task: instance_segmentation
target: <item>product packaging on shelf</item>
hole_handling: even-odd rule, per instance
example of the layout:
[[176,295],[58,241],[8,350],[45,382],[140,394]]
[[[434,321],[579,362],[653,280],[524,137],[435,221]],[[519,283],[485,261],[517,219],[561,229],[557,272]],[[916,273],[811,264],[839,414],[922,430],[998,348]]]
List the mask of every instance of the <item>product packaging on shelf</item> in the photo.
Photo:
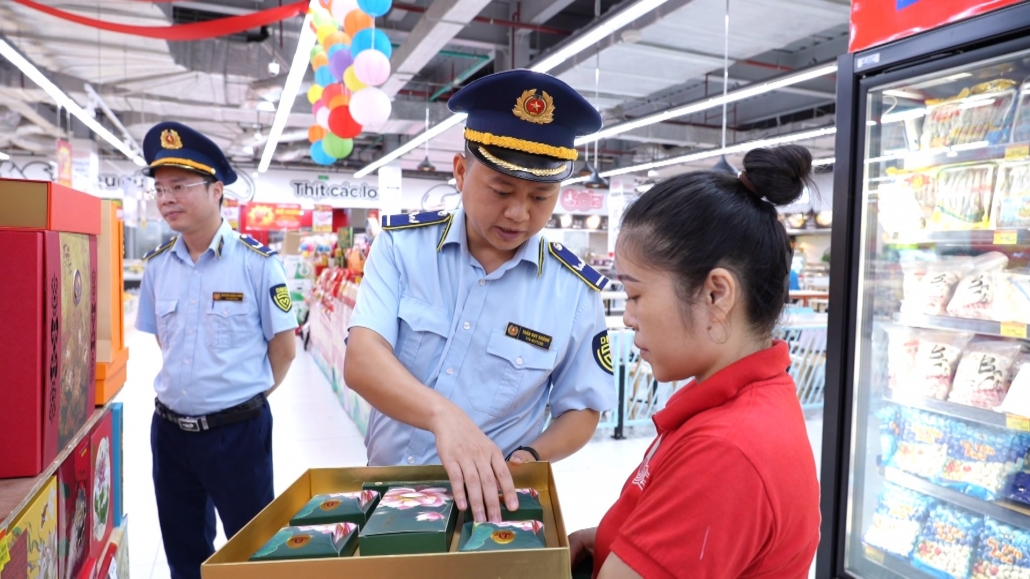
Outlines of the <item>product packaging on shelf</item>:
[[[1030,163],[1023,162],[1003,165],[1000,170],[992,205],[992,222],[995,228],[1030,228]],[[1030,132],[1030,117],[1025,131]],[[1030,134],[1026,134],[1026,140],[1030,140]],[[1030,109],[1026,112],[1030,116]],[[1028,94],[1025,98],[1030,98]]]
[[1007,340],[975,340],[967,347],[959,363],[948,400],[963,405],[992,410],[1002,404],[1011,382],[1014,365],[1021,351],[1020,343]]
[[904,276],[903,288],[904,298],[900,309],[904,313],[938,316],[947,315],[947,307],[959,282],[974,268],[975,262],[969,257],[954,257],[932,262],[920,261],[902,261],[901,265]]
[[977,552],[972,567],[972,579],[993,579],[1010,577],[1017,578],[1030,577],[1030,531],[1013,527],[987,517],[978,544]]
[[1023,465],[1024,458],[1030,445],[1030,434],[1018,433],[957,420],[952,420],[947,447],[947,459],[938,481],[941,485],[953,488],[971,496],[986,500],[993,500],[999,497],[1010,482],[1012,477]]
[[898,445],[899,439],[903,425],[901,411],[900,407],[893,405],[885,405],[875,413],[880,423],[879,429],[880,433],[881,451],[881,464],[891,464]]
[[1014,376],[1008,392],[1003,402],[996,410],[1000,412],[1026,417],[1030,417],[1030,362],[1030,356],[1023,355],[1018,358],[1013,369]]
[[[0,362],[6,382],[0,406],[0,425],[22,437],[20,443],[0,446],[0,478],[36,476],[68,445],[93,412],[95,399],[95,361],[97,254],[96,237],[87,235],[49,231],[0,230],[0,283],[11,306],[5,314],[5,330],[12,337],[0,351]],[[0,181],[0,191],[7,183]]]
[[541,549],[545,547],[545,541],[543,533],[543,523],[536,520],[526,520],[522,521],[507,521],[499,523],[479,523],[469,522],[463,525],[458,551],[463,552],[476,552],[533,549]]
[[111,363],[98,362],[96,373],[96,406],[102,406],[111,400],[123,387],[127,379],[127,364],[129,356],[129,348],[124,348],[114,354],[114,359]]
[[130,579],[130,563],[128,537],[127,518],[123,517],[122,522],[112,533],[110,541],[118,546],[116,555],[117,573],[114,577],[109,577],[109,579]]
[[90,505],[93,526],[89,531],[91,544],[90,551],[93,557],[102,563],[103,550],[109,539],[114,526],[113,522],[112,415],[108,410],[94,427],[89,437],[91,442],[93,492]]
[[962,579],[968,576],[972,559],[983,524],[982,516],[942,503],[933,507],[920,535],[912,555],[912,564],[918,568],[924,569],[935,577],[943,575],[957,579]]
[[97,197],[51,182],[0,179],[0,228],[44,230],[86,234],[96,236],[101,233],[101,200]]
[[123,460],[123,419],[124,415],[123,402],[111,403],[110,409],[112,426],[112,436],[111,440],[112,450],[112,464],[113,526],[117,528],[122,526],[124,511],[123,495],[124,491]]
[[1007,142],[1009,137],[1009,121],[1012,115],[1016,97],[1015,82],[1007,79],[999,79],[979,84],[949,99],[927,100],[927,112],[919,145],[924,150],[983,142],[991,144]]
[[92,467],[90,439],[85,436],[62,463],[57,472],[58,510],[58,544],[60,564],[60,577],[77,577],[90,551],[90,536],[92,529],[92,510],[89,505],[92,494]]
[[116,578],[117,574],[116,560],[118,545],[114,543],[108,543],[101,558],[98,558],[98,565],[96,575],[97,579],[109,579],[112,577],[111,573],[113,570]]
[[1023,324],[1030,324],[1030,270],[1020,269],[997,272],[995,279],[995,295],[991,315],[992,319],[1001,322],[1011,322]]
[[113,363],[120,350],[125,350],[124,337],[124,319],[122,299],[124,285],[123,242],[123,223],[118,217],[118,206],[110,200],[103,200],[101,204],[101,230],[98,240],[98,282],[97,363]]
[[286,527],[277,532],[263,547],[250,557],[250,561],[269,561],[303,559],[313,559],[351,556],[358,546],[358,526],[353,523],[336,523],[334,524],[295,526]]
[[360,544],[364,555],[391,555],[447,552],[449,543],[458,514],[450,489],[425,485],[413,485],[409,487],[392,487],[385,493],[360,534]]
[[863,541],[869,545],[905,558],[909,556],[922,529],[934,500],[920,493],[891,484],[886,483],[880,493],[872,524],[863,537]]
[[42,487],[28,505],[16,518],[8,530],[6,536],[8,559],[0,571],[0,579],[45,579],[57,577],[59,565],[58,514],[57,481],[55,477],[51,477]]
[[1006,255],[998,252],[991,252],[974,258],[974,269],[961,280],[955,290],[954,295],[947,307],[947,313],[952,316],[962,318],[987,320],[991,319],[991,311],[993,307],[997,274],[1007,267],[1009,260]]
[[932,229],[945,230],[962,230],[983,229],[988,228],[996,169],[996,165],[990,163],[949,167],[938,172],[935,178],[935,208],[929,224]]
[[888,465],[909,473],[931,480],[935,479],[940,473],[947,458],[949,426],[949,421],[945,417],[913,409],[903,408],[901,412],[902,427],[896,450]]
[[290,526],[321,525],[339,523],[352,523],[362,527],[366,524],[368,518],[378,503],[380,497],[379,492],[372,490],[366,490],[348,493],[332,493],[319,495],[311,499],[290,521]]
[[919,332],[919,345],[912,370],[902,384],[902,391],[940,400],[946,400],[953,384],[953,378],[965,347],[973,338],[973,334],[967,333],[928,330]]
[[336,492],[354,492],[370,481],[408,481],[416,486],[447,478],[441,465],[401,467],[367,467],[309,470],[290,486],[208,560],[202,566],[203,579],[277,579],[288,577],[490,577],[497,579],[523,579],[527,577],[570,579],[571,571],[567,536],[551,468],[545,461],[509,466],[516,487],[537,489],[543,510],[543,529],[546,547],[542,549],[465,553],[457,552],[461,529],[456,526],[448,536],[444,552],[395,556],[369,556],[360,536],[358,551],[350,557],[268,562],[252,562],[248,560],[314,496]]
[[885,327],[888,338],[888,386],[893,390],[903,391],[906,381],[914,368],[919,345],[919,336],[918,332],[908,327],[890,324]]
[[1013,122],[1012,141],[1016,143],[1021,143],[1030,141],[1030,79],[1026,79],[1022,85],[1019,95],[1016,115]]

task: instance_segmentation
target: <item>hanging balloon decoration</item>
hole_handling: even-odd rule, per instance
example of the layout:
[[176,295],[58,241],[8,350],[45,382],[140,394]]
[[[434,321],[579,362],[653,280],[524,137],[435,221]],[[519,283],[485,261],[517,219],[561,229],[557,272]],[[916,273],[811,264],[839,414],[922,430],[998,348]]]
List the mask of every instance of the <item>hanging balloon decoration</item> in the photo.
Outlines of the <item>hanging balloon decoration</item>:
[[355,138],[367,129],[377,130],[383,128],[393,110],[390,98],[379,87],[386,83],[392,72],[390,61],[393,47],[386,33],[376,28],[375,19],[387,14],[392,7],[392,0],[320,0],[311,10],[311,29],[315,32],[318,42],[309,55],[315,80],[306,93],[316,122],[309,127],[310,157],[318,165],[329,165],[352,154]]

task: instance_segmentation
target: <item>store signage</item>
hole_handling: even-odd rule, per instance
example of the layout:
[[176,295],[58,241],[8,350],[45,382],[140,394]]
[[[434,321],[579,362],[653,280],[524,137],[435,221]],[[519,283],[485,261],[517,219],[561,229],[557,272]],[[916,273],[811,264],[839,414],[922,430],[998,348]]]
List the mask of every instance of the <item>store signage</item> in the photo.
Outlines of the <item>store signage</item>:
[[56,151],[57,173],[56,182],[64,186],[69,187],[73,187],[73,159],[72,146],[69,141],[58,139],[56,142]]
[[240,213],[241,209],[238,201],[230,198],[224,198],[221,210],[221,215],[223,219],[227,221],[232,229],[238,231],[240,227]]
[[333,208],[330,206],[320,205],[316,205],[313,213],[312,224],[312,228],[314,232],[331,232],[333,223]]
[[855,0],[851,4],[851,35],[849,52],[857,52],[870,47],[907,37],[912,35],[1018,3],[1019,0]]
[[282,204],[248,203],[246,207],[246,229],[251,230],[283,230],[300,229],[303,212],[302,207],[298,204]]
[[352,185],[348,182],[336,183],[320,180],[313,181],[307,180],[291,180],[290,184],[295,197],[303,199],[344,199],[379,200],[379,194],[377,189],[364,182],[359,185]]
[[599,211],[605,208],[605,200],[607,196],[607,191],[602,192],[586,189],[566,188],[561,191],[560,204],[562,209],[570,213],[591,213]]

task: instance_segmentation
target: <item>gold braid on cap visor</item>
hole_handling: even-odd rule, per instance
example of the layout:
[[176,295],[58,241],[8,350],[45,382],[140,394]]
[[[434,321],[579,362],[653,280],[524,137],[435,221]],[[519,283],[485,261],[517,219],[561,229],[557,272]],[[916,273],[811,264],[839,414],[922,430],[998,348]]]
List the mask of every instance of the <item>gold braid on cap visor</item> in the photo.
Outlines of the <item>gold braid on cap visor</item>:
[[574,149],[549,145],[516,138],[499,136],[466,128],[464,133],[465,139],[483,145],[505,148],[536,155],[548,156],[563,160],[574,161],[578,159],[578,151]]
[[568,170],[568,166],[564,166],[553,169],[545,169],[525,168],[498,158],[487,151],[484,147],[480,146],[477,151],[484,156],[488,161],[501,168],[511,171],[518,171],[528,173],[540,177],[551,177],[562,174]]
[[166,157],[155,161],[150,164],[150,167],[156,167],[164,165],[177,165],[186,167],[205,172],[215,176],[215,169],[206,165],[188,159],[180,158]]

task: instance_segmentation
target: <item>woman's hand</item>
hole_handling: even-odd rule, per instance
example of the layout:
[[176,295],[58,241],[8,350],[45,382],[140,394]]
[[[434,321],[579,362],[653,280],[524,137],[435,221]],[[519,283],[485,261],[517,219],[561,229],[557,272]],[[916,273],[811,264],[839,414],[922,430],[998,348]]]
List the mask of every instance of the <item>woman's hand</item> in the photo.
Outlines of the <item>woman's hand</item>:
[[575,568],[582,560],[588,556],[592,556],[594,550],[597,527],[577,531],[569,536],[570,554],[572,567]]

